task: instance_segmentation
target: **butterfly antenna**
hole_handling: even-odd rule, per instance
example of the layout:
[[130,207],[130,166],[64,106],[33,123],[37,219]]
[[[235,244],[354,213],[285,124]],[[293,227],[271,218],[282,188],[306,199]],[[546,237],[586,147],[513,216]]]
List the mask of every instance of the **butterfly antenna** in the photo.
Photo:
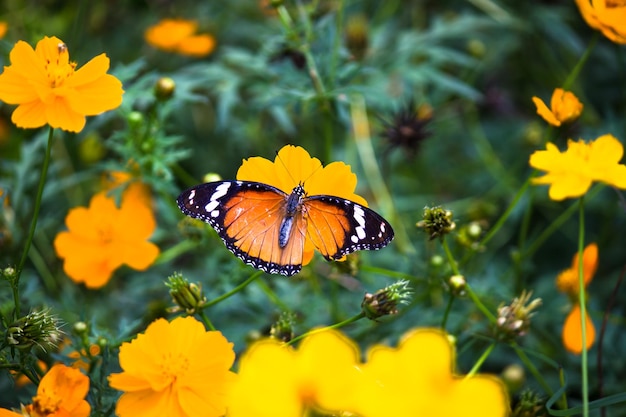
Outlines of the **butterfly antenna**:
[[282,159],[279,154],[279,151],[275,151],[276,157],[281,163],[285,168],[285,169],[292,180],[293,182],[298,184],[304,186],[304,184],[316,171],[324,166],[324,162],[320,160],[320,165],[311,172],[308,177],[301,181],[296,181],[296,180],[291,173],[288,168],[286,164]]

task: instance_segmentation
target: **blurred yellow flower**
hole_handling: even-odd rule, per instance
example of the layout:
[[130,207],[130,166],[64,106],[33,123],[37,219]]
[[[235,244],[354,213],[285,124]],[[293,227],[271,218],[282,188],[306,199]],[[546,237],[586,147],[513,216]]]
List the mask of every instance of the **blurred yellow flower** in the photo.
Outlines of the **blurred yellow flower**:
[[[482,375],[463,376],[455,374],[455,351],[446,334],[438,329],[416,329],[404,334],[397,348],[379,345],[371,348],[367,356],[367,362],[362,366],[363,375],[372,377],[376,384],[372,385],[365,379],[359,380],[369,385],[359,387],[360,403],[367,411],[367,417],[411,417],[420,416],[443,417],[503,417],[509,414],[509,401],[505,385],[496,376]],[[382,398],[376,393],[380,386],[384,391]]]
[[1,39],[5,36],[8,29],[8,23],[6,22],[0,21],[0,39]]
[[[578,304],[579,286],[578,276],[579,260],[578,252],[573,257],[571,267],[561,272],[557,277],[556,285],[559,290],[569,295],[572,301],[572,309],[566,318],[562,333],[562,339],[564,347],[569,351],[575,354],[581,354],[582,350],[582,321],[580,305]],[[584,287],[586,288],[593,278],[597,269],[598,261],[598,248],[596,243],[591,243],[585,247],[583,254],[583,275]],[[591,348],[595,340],[595,329],[592,321],[585,310],[586,330],[586,348]]]
[[202,57],[211,53],[214,49],[216,44],[215,40],[211,35],[205,34],[195,35],[198,25],[194,20],[174,19],[163,19],[158,23],[150,27],[145,31],[144,36],[147,43],[156,48],[189,56],[198,57]]
[[299,417],[306,415],[305,410],[319,410],[323,412],[358,411],[358,405],[354,400],[353,390],[357,387],[356,381],[361,376],[357,366],[359,359],[359,352],[355,344],[340,333],[333,330],[325,330],[306,337],[297,350],[274,339],[268,339],[255,343],[241,358],[237,380],[229,397],[228,417]]
[[119,360],[123,373],[111,374],[108,378],[111,387],[124,392],[117,402],[116,413],[119,417],[140,416],[197,417],[217,417],[225,415],[227,394],[236,376],[230,370],[235,358],[232,344],[219,331],[207,331],[202,323],[190,316],[176,318],[171,323],[161,318],[150,324],[143,334],[139,334],[133,341],[124,343],[120,346]]
[[84,400],[89,390],[89,378],[76,369],[61,364],[57,364],[52,367],[44,376],[41,380],[38,387],[36,396],[33,399],[32,404],[22,407],[22,413],[17,413],[4,409],[0,409],[0,417],[22,417],[23,415],[34,417],[89,417],[91,408],[88,402]]
[[98,55],[76,71],[76,63],[70,62],[68,48],[61,40],[55,37],[44,37],[37,45],[35,50],[24,41],[17,42],[10,53],[11,66],[4,67],[4,72],[0,76],[0,100],[10,104],[18,105],[12,115],[12,120],[15,125],[22,128],[37,128],[47,124],[54,128],[59,128],[67,131],[78,132],[84,128],[87,116],[96,115],[115,108],[121,104],[123,91],[121,82],[113,76],[106,73],[109,68],[109,58],[104,54]]
[[89,288],[100,288],[108,282],[115,270],[125,264],[136,270],[145,270],[154,262],[159,253],[159,248],[154,244],[147,241],[156,228],[156,222],[151,208],[145,204],[141,194],[124,192],[122,195],[120,208],[116,208],[115,199],[107,196],[106,192],[101,192],[92,197],[89,207],[78,207],[69,211],[65,221],[69,231],[59,232],[54,241],[54,246],[58,256],[64,259],[64,271],[74,282],[83,283]]
[[579,117],[583,109],[583,105],[573,93],[557,87],[553,92],[549,109],[545,103],[539,97],[532,97],[532,100],[536,106],[537,112],[545,121],[554,126],[559,126],[563,123],[572,121]]
[[601,31],[603,35],[615,43],[626,44],[626,1],[622,0],[575,0],[584,19],[590,27]]
[[577,142],[569,139],[567,151],[561,152],[553,143],[547,143],[545,151],[535,151],[530,157],[529,163],[534,168],[548,172],[544,176],[532,179],[534,184],[550,184],[549,193],[550,199],[559,201],[568,198],[580,197],[586,193],[594,181],[602,182],[621,189],[626,189],[626,166],[619,163],[623,155],[623,145],[613,135],[607,134],[587,143],[581,139]]
[[[364,198],[355,193],[357,178],[349,166],[342,162],[332,162],[324,167],[318,158],[312,158],[304,148],[291,145],[287,145],[280,149],[273,162],[262,157],[251,157],[244,160],[237,173],[236,180],[261,182],[276,187],[289,195],[297,185],[303,184],[307,195],[325,194],[350,200],[367,207],[367,203]],[[302,265],[307,265],[313,257],[315,246],[310,236],[318,236],[314,223],[310,223],[304,246],[303,259]]]

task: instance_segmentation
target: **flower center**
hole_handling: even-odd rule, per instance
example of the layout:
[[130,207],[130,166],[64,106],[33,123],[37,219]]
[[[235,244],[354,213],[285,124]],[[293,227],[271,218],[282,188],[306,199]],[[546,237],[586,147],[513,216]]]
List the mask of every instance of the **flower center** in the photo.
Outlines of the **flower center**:
[[190,366],[189,359],[185,356],[180,353],[176,354],[169,352],[162,356],[161,365],[161,373],[164,378],[169,380],[170,384],[174,384],[178,378],[184,376]]
[[109,225],[99,225],[101,226],[97,229],[98,239],[102,244],[107,244],[112,242],[113,240],[113,231],[111,226]]
[[613,8],[626,7],[626,0],[606,0],[606,4],[605,2],[607,8]]
[[57,396],[54,392],[49,392],[44,389],[41,393],[37,395],[33,398],[33,402],[31,416],[34,417],[44,417],[55,414],[59,408],[62,399]]
[[47,58],[44,66],[47,73],[48,79],[52,88],[55,88],[61,86],[65,80],[73,74],[76,66],[75,62],[69,62],[69,55],[67,47],[64,43],[58,43],[58,54],[56,59]]

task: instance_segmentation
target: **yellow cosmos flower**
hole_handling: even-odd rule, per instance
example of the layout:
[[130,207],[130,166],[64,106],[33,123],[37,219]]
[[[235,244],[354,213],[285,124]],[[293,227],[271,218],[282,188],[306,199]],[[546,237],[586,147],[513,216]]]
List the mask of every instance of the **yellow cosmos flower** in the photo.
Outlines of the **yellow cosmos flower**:
[[586,193],[595,180],[622,189],[626,189],[626,166],[619,163],[623,155],[623,145],[613,136],[608,134],[599,137],[594,141],[587,143],[583,140],[575,141],[569,139],[567,151],[561,153],[553,143],[547,143],[546,150],[534,152],[530,157],[530,165],[534,168],[548,172],[542,177],[533,179],[533,184],[550,184],[549,195],[551,199],[559,201],[568,198],[580,197]]
[[[237,180],[259,182],[274,186],[289,195],[297,185],[303,184],[307,195],[317,195],[324,194],[339,197],[350,200],[367,207],[365,199],[355,193],[357,178],[355,174],[351,172],[350,166],[342,162],[333,162],[323,167],[319,159],[311,157],[305,149],[291,145],[285,145],[278,153],[274,162],[262,157],[252,157],[244,160],[237,173]],[[313,257],[315,246],[308,236],[316,236],[316,230],[310,230],[305,241],[303,260],[303,265],[307,265]],[[315,227],[311,223],[310,227]]]
[[626,44],[626,0],[575,0],[584,19],[590,27],[601,31],[603,35],[615,43]]
[[[366,364],[362,366],[363,373],[377,382],[376,386],[358,390],[361,396],[360,402],[368,411],[367,416],[386,416],[405,417],[426,416],[449,417],[501,417],[509,414],[509,404],[506,389],[502,381],[495,376],[483,375],[464,376],[455,374],[455,351],[446,334],[438,329],[416,329],[404,335],[398,347],[376,346],[369,350]],[[373,393],[380,385],[384,390],[382,400]]]
[[35,50],[24,41],[17,42],[10,53],[11,66],[4,67],[4,71],[0,76],[0,100],[10,104],[18,105],[12,115],[12,120],[15,125],[22,128],[37,128],[45,125],[73,132],[80,132],[86,124],[86,116],[96,115],[115,108],[121,104],[123,91],[121,82],[113,76],[108,74],[109,60],[105,54],[98,55],[82,67],[76,71],[76,63],[70,62],[68,48],[61,40],[55,37],[44,37],[37,45]]
[[357,366],[359,359],[359,353],[355,344],[337,331],[330,330],[312,334],[304,339],[297,350],[274,339],[263,340],[254,344],[241,358],[237,381],[233,387],[229,398],[228,417],[300,417],[304,415],[305,410],[318,410],[323,412],[358,411],[358,405],[354,400],[356,383],[361,374]]
[[154,262],[159,253],[158,247],[147,240],[155,230],[156,224],[152,210],[145,203],[140,194],[125,192],[122,196],[120,208],[116,207],[114,198],[107,196],[106,191],[95,195],[91,200],[89,207],[80,207],[70,210],[65,221],[69,231],[59,232],[54,241],[54,246],[58,256],[64,259],[64,271],[75,282],[84,284],[89,288],[100,288],[107,283],[116,269],[125,265],[137,270],[145,270]]
[[202,57],[208,55],[214,50],[216,42],[214,38],[207,34],[195,35],[198,26],[197,22],[191,20],[175,19],[164,19],[157,24],[148,28],[145,32],[144,36],[147,43],[156,48],[189,56],[198,57]]
[[145,332],[129,343],[121,344],[119,359],[123,372],[110,375],[108,379],[111,387],[124,392],[116,404],[116,414],[120,417],[143,417],[156,416],[181,417],[217,417],[225,415],[227,393],[235,378],[235,374],[229,371],[235,359],[233,346],[219,331],[206,331],[203,324],[192,317],[178,317],[170,323],[163,319],[158,319],[148,326]]
[[560,126],[562,123],[569,122],[579,117],[583,109],[583,105],[573,93],[560,88],[556,88],[553,93],[549,109],[545,103],[539,97],[531,97],[537,109],[537,112],[545,121],[554,126]]
[[[569,351],[575,354],[581,354],[582,350],[582,321],[580,305],[578,304],[579,286],[578,278],[579,258],[578,253],[574,255],[570,268],[561,272],[557,278],[556,285],[559,290],[569,295],[572,300],[572,308],[565,321],[562,333],[562,339],[564,347]],[[597,244],[591,243],[584,248],[583,255],[583,275],[584,287],[586,288],[593,278],[597,269],[598,261],[598,249]],[[586,330],[586,338],[585,342],[587,349],[591,348],[595,340],[595,326],[585,310]]]
[[89,390],[89,378],[76,369],[61,364],[57,364],[52,367],[41,380],[32,404],[22,407],[22,413],[17,413],[4,409],[0,409],[0,417],[20,417],[24,416],[39,417],[89,417],[91,408],[88,402],[84,400]]

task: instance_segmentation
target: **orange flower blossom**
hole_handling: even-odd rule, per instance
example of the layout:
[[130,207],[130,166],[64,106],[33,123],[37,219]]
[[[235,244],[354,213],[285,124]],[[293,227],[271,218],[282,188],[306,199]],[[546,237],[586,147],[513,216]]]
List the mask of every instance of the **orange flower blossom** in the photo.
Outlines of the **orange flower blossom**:
[[601,31],[603,35],[615,43],[626,44],[626,1],[622,0],[575,0],[582,16],[589,26],[597,30]]
[[156,228],[156,222],[151,208],[145,204],[144,195],[139,192],[134,192],[135,188],[129,188],[122,194],[120,207],[118,208],[113,197],[109,197],[105,191],[92,196],[89,207],[78,207],[69,211],[65,221],[69,231],[59,232],[54,241],[54,246],[58,256],[64,260],[64,271],[75,282],[84,284],[89,288],[95,289],[104,286],[109,280],[116,269],[125,264],[136,270],[145,270],[154,262],[159,253],[159,248],[154,244],[147,241]]
[[105,54],[98,55],[78,70],[75,63],[69,61],[68,47],[58,37],[45,37],[37,43],[35,50],[24,41],[18,41],[10,52],[11,66],[4,67],[4,71],[0,76],[0,100],[10,104],[18,104],[12,115],[12,122],[22,128],[37,128],[47,124],[54,128],[58,128],[72,132],[80,132],[86,124],[86,116],[96,115],[116,108],[121,104],[123,91],[121,82],[113,76],[108,74],[109,60]]
[[559,201],[568,198],[580,197],[586,193],[595,180],[622,189],[626,189],[626,166],[619,163],[624,153],[623,146],[613,135],[606,134],[588,143],[582,140],[577,141],[569,140],[567,150],[563,153],[552,143],[546,143],[546,150],[534,152],[530,157],[529,163],[534,168],[546,171],[546,175],[533,179],[533,184],[550,184],[549,193],[550,199]]
[[124,392],[116,404],[116,414],[120,417],[143,417],[156,416],[183,417],[220,417],[226,413],[226,397],[236,375],[229,370],[235,358],[232,344],[218,331],[206,331],[203,324],[192,317],[177,317],[171,322],[159,319],[150,324],[143,334],[139,334],[133,341],[124,343],[120,348],[119,359],[123,373],[111,374],[108,378],[111,387]]
[[145,32],[144,36],[147,43],[156,48],[167,51],[195,57],[202,57],[211,53],[215,47],[215,40],[212,36],[205,34],[195,35],[198,25],[194,20],[174,19],[163,19],[158,23],[148,28]]
[[554,126],[560,126],[562,123],[569,122],[579,117],[583,109],[583,105],[573,93],[564,90],[560,88],[556,88],[553,92],[549,109],[543,101],[537,97],[531,97],[537,109],[537,112],[545,121]]
[[[287,145],[279,150],[274,162],[262,157],[251,157],[244,160],[236,175],[237,180],[259,182],[274,186],[289,195],[298,184],[303,183],[305,190],[308,195],[326,194],[350,200],[367,207],[367,203],[364,198],[355,193],[357,178],[355,174],[351,172],[350,166],[342,162],[333,162],[325,166],[322,165],[319,159],[311,157],[305,149],[291,145]],[[305,240],[302,265],[307,265],[313,257],[315,245],[308,236],[316,236],[315,230],[310,230]],[[308,226],[314,229],[314,224]]]
[[[572,309],[566,318],[562,333],[562,339],[564,347],[569,351],[575,354],[581,354],[582,350],[582,319],[580,306],[578,302],[579,288],[579,280],[578,276],[579,262],[579,258],[578,253],[573,256],[571,267],[563,271],[557,276],[556,285],[559,290],[569,295],[572,300]],[[585,289],[590,282],[594,277],[598,264],[598,248],[595,243],[591,243],[583,250],[583,280]],[[593,323],[585,310],[586,330],[586,338],[585,343],[587,348],[592,347],[595,339],[595,329]]]
[[8,25],[7,22],[1,21],[0,22],[0,39],[1,39],[5,36],[8,29]]
[[84,400],[89,390],[89,378],[76,369],[60,364],[56,364],[44,376],[40,382],[32,404],[22,407],[22,413],[17,413],[4,409],[0,409],[0,417],[20,417],[24,416],[39,417],[89,417],[91,408],[88,402]]

